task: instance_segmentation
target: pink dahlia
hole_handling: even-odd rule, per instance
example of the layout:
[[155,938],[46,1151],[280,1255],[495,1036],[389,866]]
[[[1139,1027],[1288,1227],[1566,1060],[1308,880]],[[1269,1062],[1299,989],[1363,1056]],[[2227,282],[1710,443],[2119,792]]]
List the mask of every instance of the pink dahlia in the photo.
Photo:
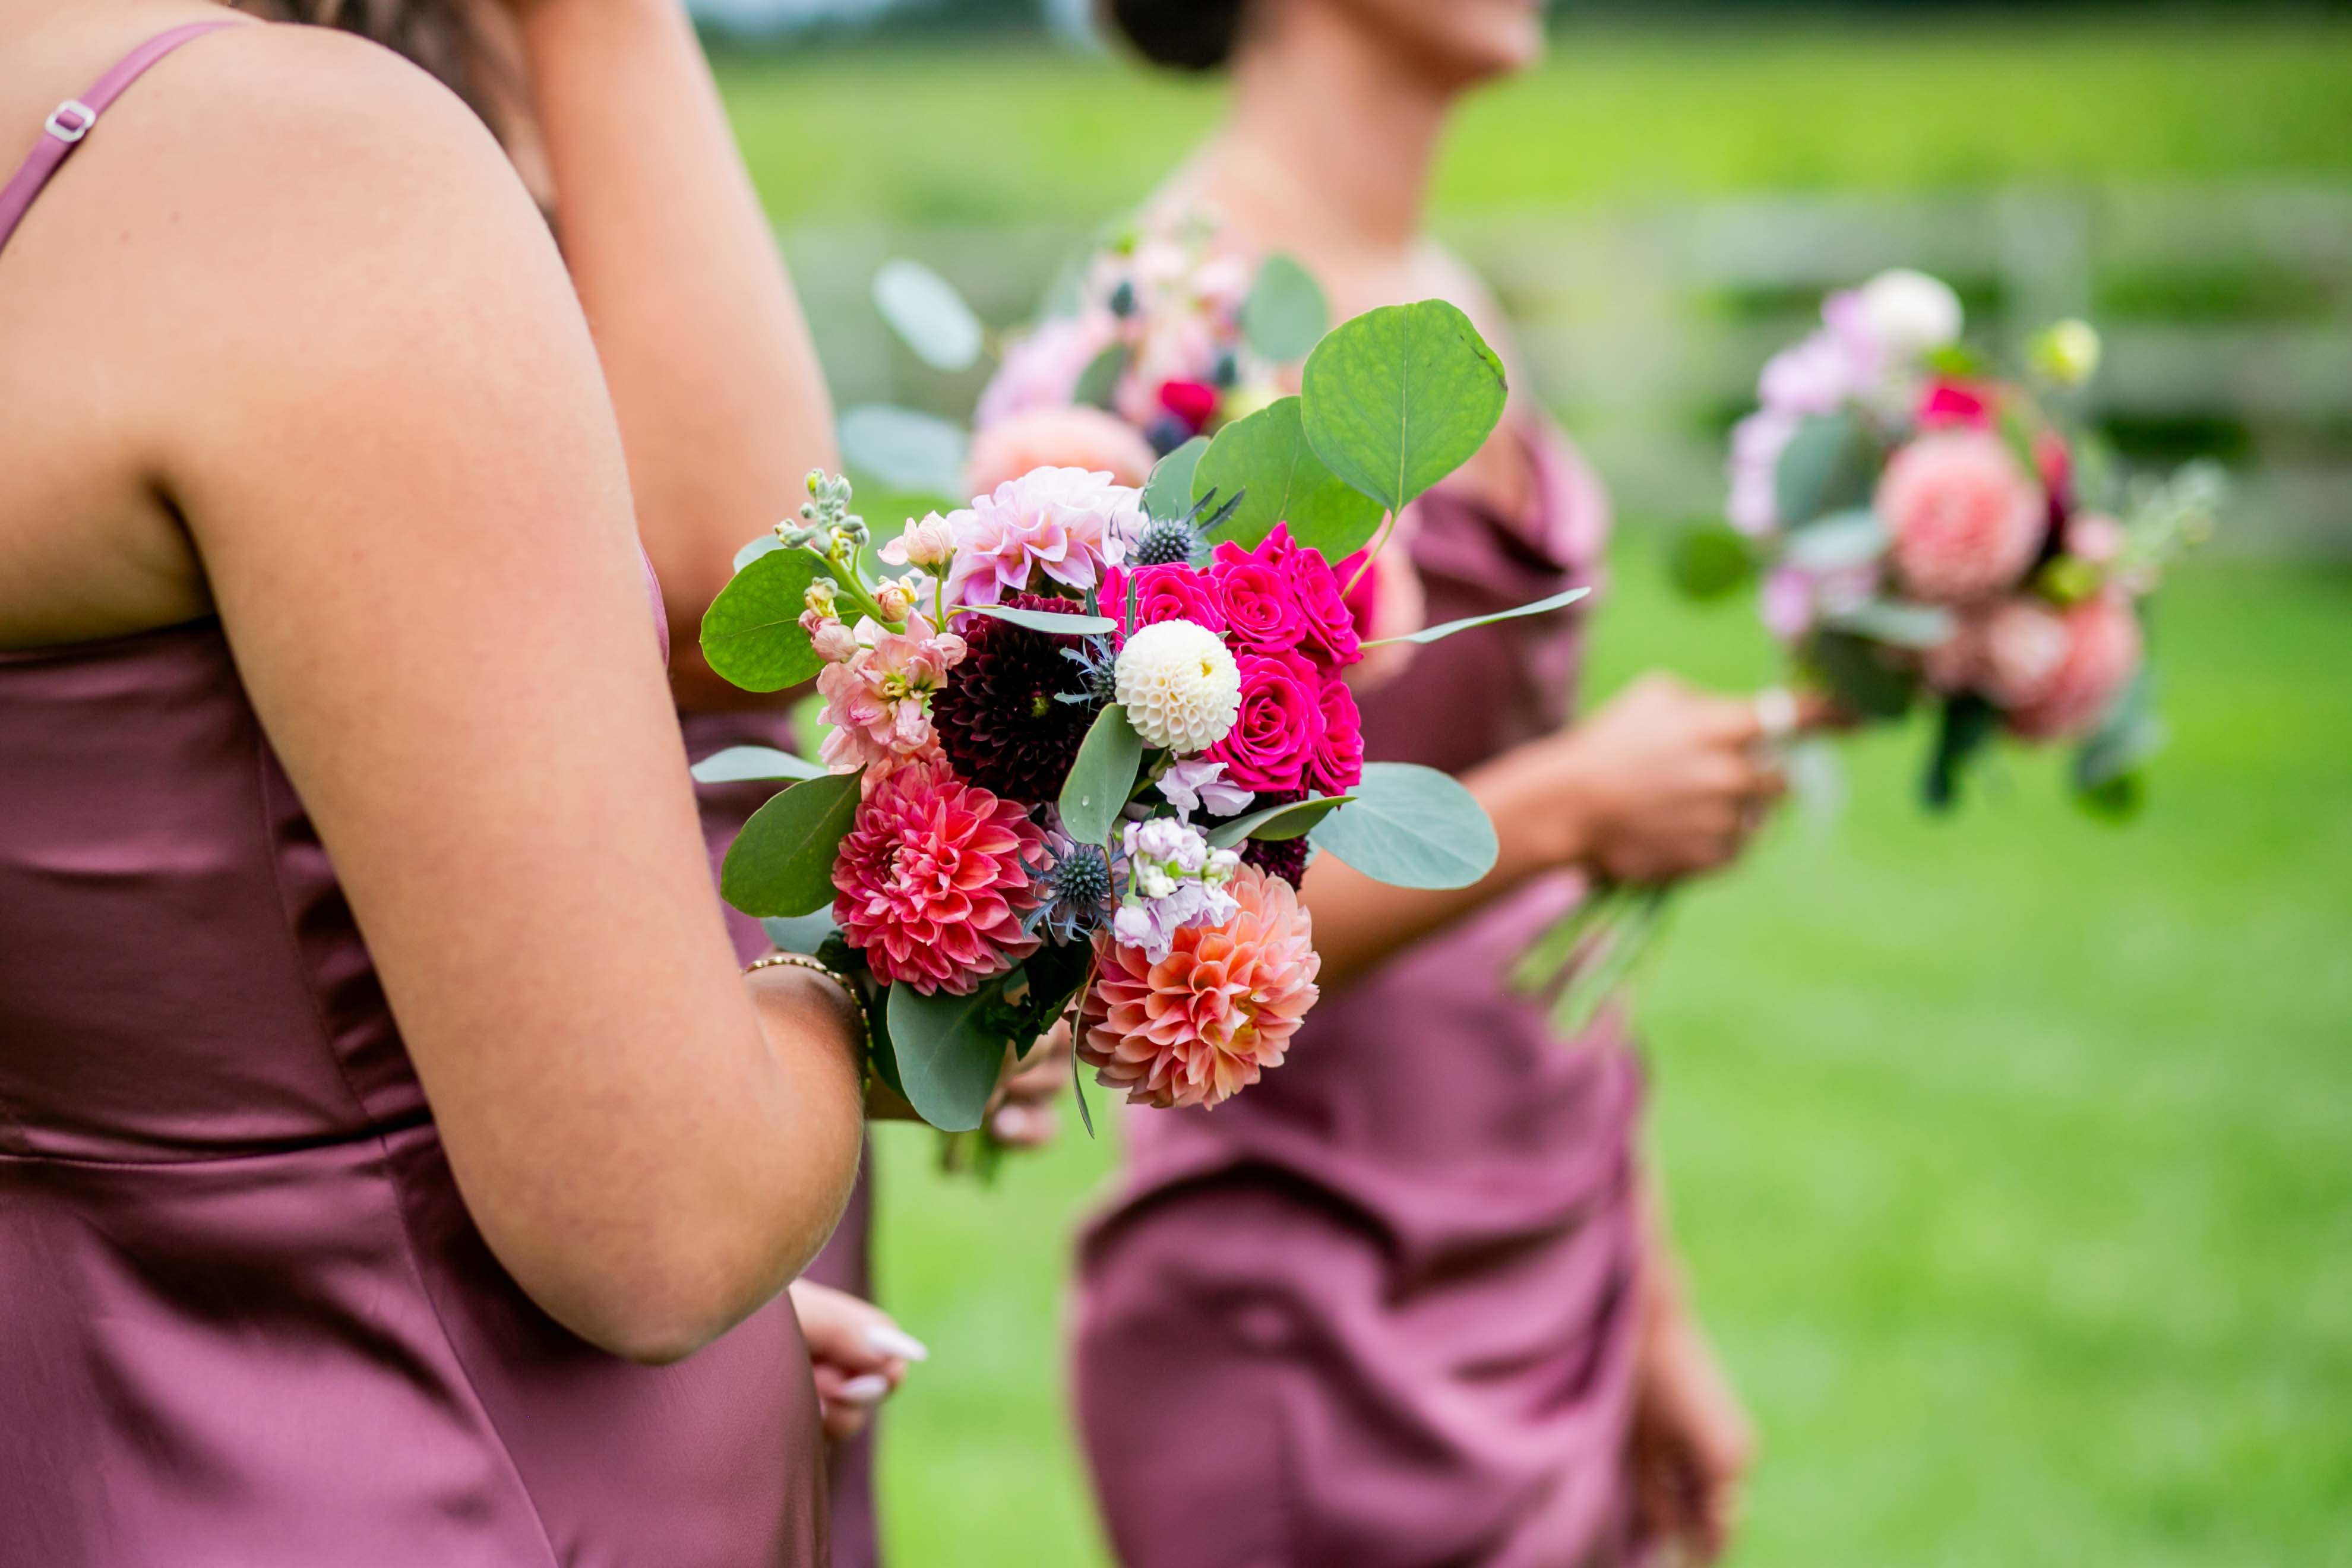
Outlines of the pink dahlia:
[[1902,580],[1915,596],[1932,603],[1966,604],[2013,585],[2031,566],[2047,529],[2045,495],[1996,436],[1978,430],[1952,429],[1925,435],[1895,453],[1880,479],[1875,507],[1893,536],[1892,556]]
[[1013,592],[1046,590],[1046,578],[1079,593],[1098,585],[1104,570],[1122,561],[1129,529],[1141,521],[1136,490],[1117,483],[1111,473],[1071,468],[1038,468],[998,487],[947,518],[956,546],[947,586],[951,604],[992,605]]
[[909,984],[921,994],[969,994],[980,982],[1034,952],[1039,942],[1024,931],[1023,918],[1039,900],[1029,868],[1045,864],[1045,836],[1016,804],[957,780],[944,763],[926,762],[904,766],[876,784],[861,805],[835,860],[834,915],[849,942],[862,950],[878,979]]
[[1222,927],[1188,927],[1174,932],[1169,955],[1157,963],[1104,932],[1097,937],[1099,974],[1083,1000],[1076,1051],[1107,1088],[1125,1090],[1130,1101],[1165,1108],[1215,1105],[1246,1087],[1282,1060],[1291,1037],[1318,997],[1318,956],[1312,947],[1310,917],[1287,883],[1247,865],[1236,869],[1229,888],[1239,908]]
[[1040,468],[1058,467],[1108,473],[1118,485],[1139,488],[1147,482],[1157,458],[1149,443],[1130,425],[1102,410],[1081,405],[1031,409],[980,429],[972,437],[965,479],[971,493],[984,495]]
[[2098,722],[2138,668],[2142,653],[2142,635],[2138,618],[2127,598],[2118,594],[2103,594],[2073,606],[2061,617],[2067,638],[2063,655],[2036,689],[2007,712],[2011,730],[2028,740],[2046,740],[2084,733]]

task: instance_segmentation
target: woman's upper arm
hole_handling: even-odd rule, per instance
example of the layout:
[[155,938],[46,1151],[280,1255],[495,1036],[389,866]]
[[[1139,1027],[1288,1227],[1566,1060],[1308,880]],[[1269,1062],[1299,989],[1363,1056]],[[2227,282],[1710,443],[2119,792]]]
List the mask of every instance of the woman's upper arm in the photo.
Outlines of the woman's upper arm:
[[496,148],[453,99],[372,48],[324,39],[271,40],[238,67],[263,78],[162,160],[186,165],[173,224],[176,281],[155,326],[156,468],[194,539],[246,685],[343,882],[478,1221],[518,1276],[562,1276],[586,1248],[659,1266],[696,1240],[693,1218],[747,1194],[707,1190],[776,1173],[679,1158],[679,1150],[775,1104],[774,1065],[733,970],[708,875],[638,553],[620,447],[592,346],[551,240]]

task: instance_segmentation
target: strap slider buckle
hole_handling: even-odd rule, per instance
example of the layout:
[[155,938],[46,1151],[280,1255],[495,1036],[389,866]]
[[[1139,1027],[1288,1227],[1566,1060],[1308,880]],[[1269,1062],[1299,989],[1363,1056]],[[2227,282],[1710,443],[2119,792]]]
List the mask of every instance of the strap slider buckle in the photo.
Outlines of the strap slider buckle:
[[68,144],[79,142],[96,122],[99,112],[79,100],[68,100],[58,107],[47,119],[45,127],[47,133]]

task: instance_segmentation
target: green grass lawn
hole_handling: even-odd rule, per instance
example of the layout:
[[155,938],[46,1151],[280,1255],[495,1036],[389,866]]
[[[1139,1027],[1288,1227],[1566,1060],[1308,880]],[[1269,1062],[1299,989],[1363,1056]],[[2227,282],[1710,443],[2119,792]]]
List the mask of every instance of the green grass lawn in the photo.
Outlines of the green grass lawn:
[[[1978,17],[1900,26],[1577,27],[1563,33],[1544,69],[1481,95],[1470,107],[1444,160],[1439,199],[1448,208],[1571,205],[1759,190],[1928,188],[2033,181],[2238,178],[2251,172],[2326,177],[2352,170],[2352,19],[2087,22]],[[1214,85],[1136,72],[1109,58],[1010,47],[953,52],[830,50],[730,58],[721,77],[764,197],[778,219],[1096,220],[1143,195],[1213,119],[1221,96]]]
[[[1853,804],[1833,825],[1783,822],[1740,874],[1689,895],[1641,1005],[1656,1079],[1653,1134],[1702,1302],[1760,1426],[1765,1447],[1740,1563],[1748,1566],[2352,1564],[2352,575],[2210,564],[2182,573],[2164,600],[2160,652],[2176,734],[2143,820],[2119,830],[2079,816],[2044,759],[2015,757],[1949,822],[1922,818],[1910,788],[1923,734],[1890,732],[1847,747]],[[904,1568],[1028,1568],[1101,1560],[1057,1394],[1067,1232],[1110,1154],[1077,1133],[985,1191],[931,1172],[927,1135],[896,1128],[881,1140],[883,1296],[938,1352],[893,1408],[884,1472],[889,1534]],[[1772,663],[1744,607],[1693,608],[1672,598],[1643,541],[1628,542],[1597,640],[1596,693],[1654,664],[1729,687],[1767,678]]]

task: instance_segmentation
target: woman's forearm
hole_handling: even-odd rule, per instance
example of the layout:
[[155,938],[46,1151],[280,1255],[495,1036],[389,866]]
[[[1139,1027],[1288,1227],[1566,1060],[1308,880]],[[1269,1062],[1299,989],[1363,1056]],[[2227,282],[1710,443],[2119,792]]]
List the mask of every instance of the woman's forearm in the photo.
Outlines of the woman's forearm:
[[674,683],[687,706],[728,706],[747,700],[702,664],[696,636],[701,614],[729,578],[735,550],[800,504],[802,479],[812,468],[837,466],[830,404],[808,331],[772,235],[734,142],[707,64],[679,0],[524,0],[519,11],[533,106],[552,176],[558,232],[619,417],[642,537],[667,592],[675,647]]

